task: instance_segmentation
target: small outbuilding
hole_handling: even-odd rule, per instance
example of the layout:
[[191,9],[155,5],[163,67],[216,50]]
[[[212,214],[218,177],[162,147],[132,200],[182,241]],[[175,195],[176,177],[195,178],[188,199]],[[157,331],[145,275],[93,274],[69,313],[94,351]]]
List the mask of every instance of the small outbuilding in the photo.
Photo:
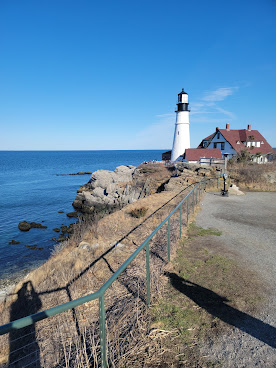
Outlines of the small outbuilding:
[[211,164],[213,160],[214,161],[218,160],[222,160],[222,154],[220,149],[218,148],[211,149],[199,148],[189,148],[191,149],[186,149],[184,154],[183,157],[183,161],[185,162],[194,163],[207,164]]

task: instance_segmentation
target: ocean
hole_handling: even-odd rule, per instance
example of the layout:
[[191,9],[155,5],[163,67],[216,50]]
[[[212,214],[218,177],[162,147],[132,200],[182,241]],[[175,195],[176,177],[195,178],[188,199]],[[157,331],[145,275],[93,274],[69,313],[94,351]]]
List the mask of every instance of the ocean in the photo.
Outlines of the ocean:
[[[1,287],[1,280],[14,279],[43,263],[48,259],[55,244],[50,238],[59,236],[52,230],[63,225],[68,225],[77,220],[68,218],[66,213],[74,211],[72,204],[76,195],[76,190],[90,179],[90,175],[66,175],[79,172],[93,172],[100,169],[113,170],[120,165],[139,165],[142,161],[161,160],[162,150],[138,150],[120,151],[0,151],[0,186],[1,190],[0,201],[0,284]],[[27,232],[21,232],[18,228],[19,221],[37,222],[48,227],[45,229],[32,228]],[[12,240],[20,241],[20,244],[8,244]],[[28,247],[36,245],[36,250]]]

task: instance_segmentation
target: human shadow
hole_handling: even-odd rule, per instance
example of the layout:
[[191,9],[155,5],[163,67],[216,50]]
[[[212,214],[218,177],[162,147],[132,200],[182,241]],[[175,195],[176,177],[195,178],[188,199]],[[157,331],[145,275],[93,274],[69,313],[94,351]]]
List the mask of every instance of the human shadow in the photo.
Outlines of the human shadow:
[[228,324],[238,328],[242,331],[248,334],[270,346],[276,349],[276,328],[260,320],[234,308],[226,303],[230,301],[225,297],[221,296],[210,290],[188,280],[186,280],[174,273],[167,272],[166,274],[169,278],[172,286],[177,290],[185,295],[192,300],[202,308],[204,308],[207,312],[225,322]]
[[[27,366],[40,368],[40,351],[38,343],[36,339],[35,326],[34,324],[21,329],[12,329],[9,335],[9,367],[23,367]],[[33,286],[31,281],[26,281],[17,293],[17,300],[11,305],[10,312],[10,322],[38,312],[42,305],[41,301]]]

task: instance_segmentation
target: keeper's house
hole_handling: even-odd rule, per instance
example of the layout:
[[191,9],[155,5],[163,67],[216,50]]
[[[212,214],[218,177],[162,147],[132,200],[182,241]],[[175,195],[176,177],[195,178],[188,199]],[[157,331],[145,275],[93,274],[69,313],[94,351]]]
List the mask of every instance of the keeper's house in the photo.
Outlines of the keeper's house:
[[251,130],[251,125],[248,125],[247,129],[236,130],[230,129],[230,125],[226,123],[226,129],[221,129],[217,127],[215,132],[202,140],[198,148],[215,149],[217,148],[221,150],[222,155],[231,158],[235,155],[240,153],[245,150],[249,153],[253,161],[259,163],[265,163],[269,160],[267,158],[274,150],[268,143],[264,137],[260,134],[258,130]]

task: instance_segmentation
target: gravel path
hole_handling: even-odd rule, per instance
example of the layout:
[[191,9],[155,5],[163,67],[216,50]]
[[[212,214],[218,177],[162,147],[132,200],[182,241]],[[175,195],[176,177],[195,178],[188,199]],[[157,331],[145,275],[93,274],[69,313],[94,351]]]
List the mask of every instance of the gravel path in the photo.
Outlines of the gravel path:
[[242,324],[242,328],[234,327],[222,336],[219,341],[212,341],[201,349],[201,354],[216,362],[220,362],[223,368],[261,367],[276,368],[276,324],[275,320],[276,310],[276,297],[275,293],[276,275],[276,193],[267,193],[248,193],[243,196],[222,197],[217,193],[207,193],[201,203],[202,210],[197,217],[197,225],[205,228],[212,227],[222,231],[220,239],[222,245],[234,257],[238,259],[249,268],[258,273],[267,287],[268,305],[257,316],[249,316]]

